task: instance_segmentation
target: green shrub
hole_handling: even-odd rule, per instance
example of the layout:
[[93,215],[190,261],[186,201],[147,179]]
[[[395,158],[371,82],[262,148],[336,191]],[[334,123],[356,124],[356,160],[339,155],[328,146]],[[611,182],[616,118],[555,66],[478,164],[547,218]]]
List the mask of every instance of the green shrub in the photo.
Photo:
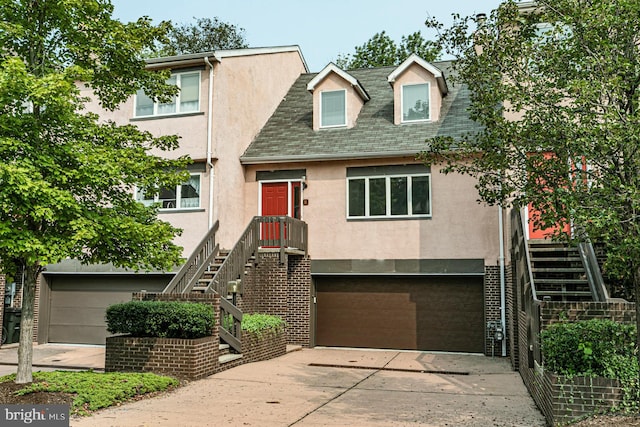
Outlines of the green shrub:
[[256,313],[254,314],[247,314],[243,315],[241,326],[242,330],[253,333],[260,336],[265,333],[276,333],[284,331],[285,323],[283,319],[277,316]]
[[622,400],[619,406],[613,409],[629,412],[637,412],[640,395],[640,389],[638,383],[640,372],[636,354],[636,326],[623,324],[604,319],[592,319],[592,320],[569,323],[558,323],[552,325],[541,333],[542,350],[545,367],[554,372],[568,377],[579,376],[604,377],[618,380],[623,390]]
[[594,319],[586,321],[555,323],[541,333],[541,338],[545,367],[559,374],[573,376],[600,376],[610,378],[617,378],[621,361],[626,358],[635,359],[635,340],[636,330],[635,325],[623,324],[604,319]]
[[106,316],[108,332],[116,334],[127,334],[139,337],[155,337],[192,339],[210,336],[215,324],[213,308],[209,305],[200,303],[155,301],[132,301],[124,303],[111,305],[107,309]]

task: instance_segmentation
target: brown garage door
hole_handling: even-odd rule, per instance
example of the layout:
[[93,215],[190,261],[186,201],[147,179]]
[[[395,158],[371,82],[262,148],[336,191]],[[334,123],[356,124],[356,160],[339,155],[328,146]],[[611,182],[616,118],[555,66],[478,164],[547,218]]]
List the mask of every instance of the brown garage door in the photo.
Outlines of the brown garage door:
[[482,277],[454,277],[404,278],[392,277],[316,277],[316,345],[444,351],[483,352],[484,344],[484,318]]
[[48,276],[47,281],[50,285],[50,299],[48,326],[48,342],[63,343],[92,344],[105,344],[105,337],[111,335],[106,331],[105,313],[108,306],[112,304],[131,300],[132,292],[136,292],[144,289],[150,292],[162,291],[169,279],[161,276],[147,276],[141,275],[136,277],[124,276],[110,276],[106,277],[84,276]]

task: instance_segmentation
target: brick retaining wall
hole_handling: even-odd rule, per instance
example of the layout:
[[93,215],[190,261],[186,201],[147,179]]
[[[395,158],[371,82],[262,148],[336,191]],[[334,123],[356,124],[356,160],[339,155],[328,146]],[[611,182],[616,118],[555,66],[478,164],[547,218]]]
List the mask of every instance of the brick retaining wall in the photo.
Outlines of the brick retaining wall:
[[266,332],[260,335],[244,332],[242,336],[242,358],[223,364],[219,364],[219,337],[218,328],[220,312],[219,305],[219,295],[213,293],[167,294],[138,292],[133,294],[133,300],[189,301],[210,304],[214,307],[215,317],[215,325],[212,336],[196,339],[154,338],[147,337],[113,336],[106,339],[105,372],[154,372],[194,380],[243,364],[270,359],[284,355],[286,351],[287,339],[284,331],[278,333]]
[[[591,414],[605,411],[621,403],[623,395],[618,381],[605,378],[576,377],[570,378],[559,376],[545,370],[536,362],[530,360],[527,335],[527,317],[524,311],[518,310],[518,336],[519,372],[532,397],[550,425],[557,425],[566,423]],[[615,302],[541,302],[541,329],[564,320],[572,321],[587,320],[596,318],[609,319],[624,323],[635,323],[635,303],[613,301]]]
[[203,378],[212,374],[216,371],[218,363],[218,353],[219,341],[212,336],[196,339],[156,338],[148,337],[113,336],[106,338],[105,367],[105,372],[153,372],[193,380]]

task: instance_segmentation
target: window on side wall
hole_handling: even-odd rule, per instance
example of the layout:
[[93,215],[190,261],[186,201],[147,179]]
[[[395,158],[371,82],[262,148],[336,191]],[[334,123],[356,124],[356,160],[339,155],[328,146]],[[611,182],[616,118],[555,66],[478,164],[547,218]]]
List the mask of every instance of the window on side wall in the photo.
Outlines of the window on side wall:
[[394,218],[431,217],[431,192],[430,173],[420,174],[376,175],[360,177],[352,177],[347,179],[348,194],[347,199],[347,218]]
[[429,95],[429,83],[422,83],[420,84],[408,84],[402,86],[402,122],[408,122],[425,121],[430,120]]
[[163,188],[156,194],[147,194],[139,188],[136,192],[136,200],[147,206],[157,204],[161,210],[182,209],[191,209],[200,208],[200,174],[192,174],[188,181],[175,187],[167,188]]
[[337,90],[335,91],[325,91],[321,92],[320,97],[321,110],[320,117],[320,127],[331,127],[346,126],[346,90]]
[[179,86],[180,92],[170,101],[165,103],[155,102],[140,89],[136,95],[135,106],[135,117],[157,116],[195,112],[199,111],[200,76],[200,72],[196,71],[197,72],[179,73],[174,74],[167,80],[167,84]]

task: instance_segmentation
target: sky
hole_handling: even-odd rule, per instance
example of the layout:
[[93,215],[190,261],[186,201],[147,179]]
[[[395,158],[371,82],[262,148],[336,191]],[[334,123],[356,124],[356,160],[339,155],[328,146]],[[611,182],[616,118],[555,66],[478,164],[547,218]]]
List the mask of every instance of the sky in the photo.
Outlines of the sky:
[[431,15],[447,25],[451,23],[451,14],[457,13],[463,16],[471,16],[480,13],[488,14],[500,4],[502,0],[385,0],[327,0],[319,1],[295,0],[112,0],[114,7],[114,17],[124,22],[133,21],[142,16],[148,16],[157,23],[163,20],[171,20],[175,23],[195,24],[194,18],[214,17],[244,29],[245,39],[250,47],[264,47],[294,45],[299,45],[311,73],[319,71],[330,62],[335,61],[339,54],[352,54],[356,47],[366,43],[374,34],[384,31],[398,44],[403,36],[420,30],[426,40],[432,37],[423,23]]

